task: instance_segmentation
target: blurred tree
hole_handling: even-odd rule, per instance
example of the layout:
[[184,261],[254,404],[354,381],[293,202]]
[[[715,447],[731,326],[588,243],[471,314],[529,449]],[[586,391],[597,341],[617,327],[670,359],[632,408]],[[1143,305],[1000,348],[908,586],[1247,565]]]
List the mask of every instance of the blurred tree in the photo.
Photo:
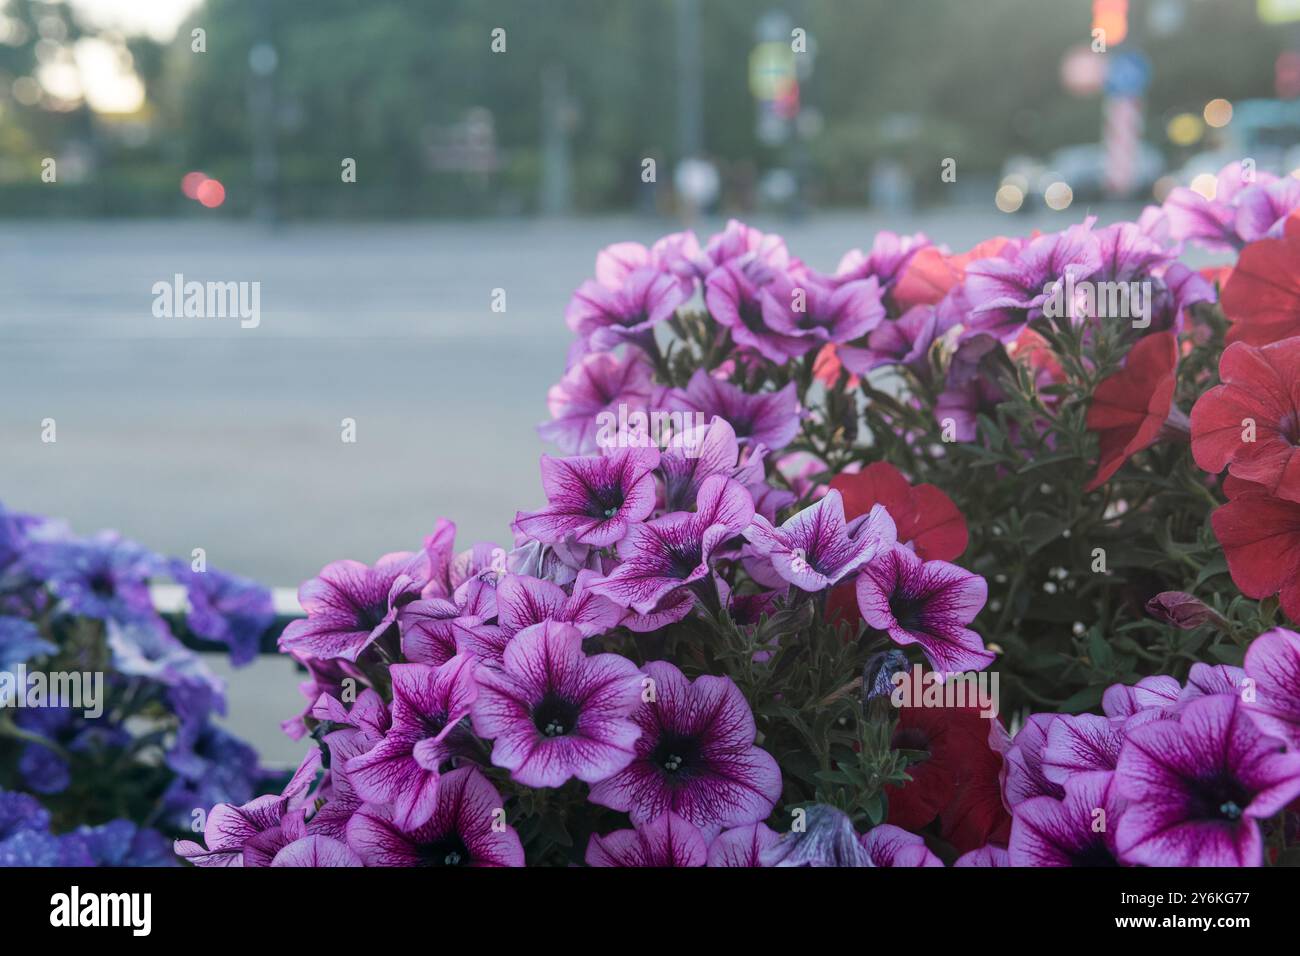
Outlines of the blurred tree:
[[[645,206],[641,160],[656,158],[662,204],[677,156],[675,0],[367,0],[206,0],[164,52],[137,38],[129,47],[152,104],[156,162],[167,164],[169,189],[186,169],[201,168],[231,186],[228,209],[246,212],[253,189],[254,125],[250,118],[250,49],[265,40],[276,50],[274,134],[283,209],[290,215],[475,213],[534,209],[542,173],[542,76],[559,76],[571,109],[552,111],[568,137],[576,202],[581,210]],[[736,187],[725,195],[743,200],[757,174],[791,157],[758,141],[747,74],[757,21],[773,7],[797,11],[815,46],[815,69],[801,96],[824,120],[810,144],[812,179],[822,202],[862,202],[872,164],[884,158],[912,174],[925,196],[939,194],[939,162],[956,157],[960,175],[994,176],[1010,154],[1046,155],[1060,146],[1096,141],[1101,124],[1099,98],[1073,98],[1062,89],[1058,70],[1065,50],[1089,40],[1090,3],[1078,0],[704,0],[699,4],[705,149]],[[1163,120],[1173,111],[1198,111],[1207,99],[1270,95],[1272,64],[1287,34],[1260,24],[1249,4],[1188,2],[1182,27],[1142,42],[1157,65],[1148,98],[1151,140],[1162,147]],[[8,0],[5,15],[22,36],[0,40],[0,105],[13,106],[13,82],[35,71],[40,17],[62,15],[77,30],[63,3]],[[78,135],[73,117],[20,106],[0,115],[0,137],[23,142]],[[357,159],[359,181],[345,190],[334,189],[343,157]],[[144,159],[138,150],[102,167],[106,175],[130,174]],[[190,51],[190,29],[206,29],[207,52]],[[492,52],[492,30],[505,30],[506,52]],[[1135,38],[1146,3],[1134,0]]]

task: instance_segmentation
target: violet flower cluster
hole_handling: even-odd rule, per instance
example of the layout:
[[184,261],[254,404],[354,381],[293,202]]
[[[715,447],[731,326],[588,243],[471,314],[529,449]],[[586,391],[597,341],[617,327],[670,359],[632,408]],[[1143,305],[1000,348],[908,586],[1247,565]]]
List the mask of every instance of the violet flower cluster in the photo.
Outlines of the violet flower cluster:
[[[688,232],[605,248],[564,313],[575,338],[539,434],[556,452],[540,458],[540,495],[514,516],[511,541],[459,547],[445,519],[412,550],[329,564],[298,593],[305,616],[286,627],[279,646],[305,669],[306,710],[283,725],[309,751],[281,793],[215,806],[201,840],[179,840],[176,853],[199,866],[749,866],[1260,865],[1293,844],[1300,769],[1295,751],[1297,635],[1281,627],[1249,629],[1277,609],[1196,617],[1230,632],[1214,646],[1221,657],[1255,639],[1241,666],[1197,664],[1188,674],[1114,682],[1142,664],[1083,620],[1065,631],[1073,652],[1036,655],[1030,641],[1086,601],[1067,568],[1053,568],[1039,608],[1029,587],[1047,548],[1075,548],[1075,528],[1105,529],[1155,496],[1099,491],[1162,441],[1172,457],[1190,427],[1176,400],[1214,377],[1190,359],[1179,380],[1180,343],[1214,347],[1215,279],[1178,262],[1178,241],[1213,237],[1188,225],[1189,200],[1180,193],[1136,222],[1101,226],[1091,220],[1036,238],[991,240],[965,254],[887,232],[822,273],[792,255],[781,238],[734,221],[705,241]],[[1239,238],[1271,235],[1295,203],[1284,185],[1262,183],[1265,193],[1224,191],[1206,216]],[[1010,681],[1052,681],[1049,692],[1017,698],[1062,700],[1061,713],[994,712],[944,699],[955,688],[998,676],[1005,657]],[[1070,511],[1021,514],[1019,497],[979,527],[966,520],[1001,482],[1020,496],[1064,497]],[[1130,596],[1092,600],[1138,626]],[[1021,565],[999,566],[996,535],[1006,534]],[[1208,563],[1203,540],[1185,547],[1197,572]],[[1203,480],[1176,494],[1214,500]],[[1104,715],[1080,714],[1105,688]]]
[[173,865],[172,837],[190,831],[197,815],[222,802],[245,802],[273,781],[251,748],[212,722],[225,709],[224,688],[199,655],[185,646],[154,607],[149,584],[168,578],[186,587],[188,610],[175,629],[227,647],[236,664],[250,659],[275,617],[269,592],[252,582],[221,572],[170,562],[111,532],[80,539],[61,523],[0,510],[0,808],[0,865]]

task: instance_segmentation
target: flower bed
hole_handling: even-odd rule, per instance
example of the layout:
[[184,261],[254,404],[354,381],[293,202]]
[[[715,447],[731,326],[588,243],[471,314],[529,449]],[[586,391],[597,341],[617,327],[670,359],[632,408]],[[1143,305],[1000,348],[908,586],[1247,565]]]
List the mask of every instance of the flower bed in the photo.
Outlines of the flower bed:
[[[1182,189],[1137,222],[986,242],[963,254],[885,232],[826,275],[797,260],[780,239],[735,222],[702,244],[690,232],[605,248],[565,313],[575,339],[540,435],[562,452],[540,460],[546,507],[516,514],[511,547],[483,543],[458,551],[453,524],[442,520],[417,550],[330,564],[299,590],[305,617],[286,628],[279,644],[308,670],[305,712],[285,726],[308,754],[281,794],[212,808],[202,842],[181,840],[176,852],[196,865],[768,866],[1255,865],[1296,863],[1300,758],[1300,596],[1300,223],[1296,185],[1227,168],[1214,202]],[[1241,254],[1234,266],[1195,272],[1177,260],[1185,241]]]
[[[175,866],[172,840],[206,825],[208,808],[226,802],[245,802],[282,781],[260,766],[255,751],[211,722],[225,707],[223,684],[177,635],[228,648],[233,664],[245,664],[257,654],[258,641],[274,619],[270,592],[250,582],[206,567],[206,563],[164,559],[109,531],[81,539],[59,522],[0,511],[0,866]],[[155,611],[148,582],[166,577],[185,587],[189,612],[171,624]]]

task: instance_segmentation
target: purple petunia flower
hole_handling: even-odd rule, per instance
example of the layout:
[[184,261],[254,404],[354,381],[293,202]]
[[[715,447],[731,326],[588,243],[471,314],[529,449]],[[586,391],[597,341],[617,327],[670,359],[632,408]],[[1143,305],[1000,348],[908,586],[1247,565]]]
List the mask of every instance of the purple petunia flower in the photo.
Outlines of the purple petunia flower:
[[791,266],[792,261],[783,239],[777,234],[766,234],[735,219],[730,219],[723,232],[713,235],[707,242],[701,257],[700,271],[704,276],[724,263],[751,256],[774,269],[784,269]]
[[1190,240],[1211,251],[1235,251],[1260,238],[1281,236],[1282,226],[1291,212],[1300,207],[1300,182],[1289,176],[1279,178],[1262,171],[1247,175],[1242,163],[1238,161],[1226,165],[1217,175],[1213,199],[1208,199],[1193,189],[1181,187],[1171,190],[1162,207],[1171,239],[1178,241]]
[[1242,691],[1246,678],[1245,670],[1227,664],[1213,665],[1197,662],[1190,669],[1187,682],[1182,688],[1171,713],[1179,713],[1190,701],[1201,697],[1222,694],[1235,695],[1241,692],[1244,702],[1249,697]]
[[464,632],[494,618],[497,613],[497,589],[483,579],[475,578],[458,587],[453,598],[428,597],[403,605],[398,611],[397,621],[401,637],[402,653],[408,661],[438,665],[444,664],[457,654],[461,637]]
[[475,766],[467,766],[449,772],[440,781],[435,810],[428,822],[408,833],[395,824],[391,810],[383,806],[367,805],[351,817],[347,826],[347,843],[368,866],[429,867],[454,866],[483,867],[516,867],[524,865],[524,852],[516,830],[506,825],[502,799],[497,791]]
[[643,668],[652,682],[631,716],[641,733],[635,744],[635,759],[619,772],[592,787],[590,798],[593,803],[628,812],[635,824],[643,824],[670,810],[711,835],[723,828],[753,823],[766,818],[781,795],[781,775],[775,759],[755,745],[756,728],[750,708],[742,693],[728,677],[703,676],[689,682],[673,664],[655,660]]
[[828,342],[843,343],[860,338],[879,326],[886,316],[880,288],[875,277],[862,280],[834,283],[811,274],[799,276],[779,272],[761,291],[763,318],[769,328],[785,336],[808,341],[814,347]]
[[354,814],[363,807],[364,802],[353,786],[347,767],[352,759],[365,753],[375,745],[379,737],[362,728],[345,727],[324,735],[322,739],[330,755],[330,771],[314,798],[325,802],[308,820],[307,829],[308,834],[325,836],[345,843],[347,825]]
[[642,614],[649,614],[672,592],[704,582],[711,575],[710,561],[722,545],[743,532],[754,518],[752,501],[747,491],[738,483],[716,474],[702,484],[698,497],[699,510],[693,513],[673,513],[634,527],[618,548],[622,561],[609,576],[591,582],[592,590],[609,598],[621,607],[629,607]]
[[97,826],[81,826],[61,838],[66,842],[80,844],[84,853],[91,861],[89,865],[104,867],[166,867],[179,865],[170,840],[157,831],[137,826],[134,822],[124,819],[116,819]]
[[885,365],[923,366],[929,351],[939,332],[938,312],[933,305],[918,305],[909,309],[897,319],[883,322],[867,335],[866,347],[841,346],[835,353],[848,371],[861,376]]
[[1060,232],[1043,235],[1032,240],[1010,258],[997,257],[973,261],[966,268],[965,293],[974,311],[965,322],[967,334],[991,333],[1005,343],[1015,339],[1030,320],[1043,314],[1044,305],[1051,296],[1050,289],[1087,279],[1100,269],[1102,264],[1100,242],[1092,230],[1093,218]]
[[276,853],[270,864],[273,867],[362,867],[363,862],[360,856],[344,843],[323,835],[317,834],[302,837],[288,844]]
[[955,565],[942,561],[924,561],[909,549],[896,545],[870,562],[859,575],[857,589],[858,607],[869,626],[884,631],[898,645],[919,644],[933,667],[938,671],[949,673],[984,669],[996,656],[986,650],[979,635],[967,627],[982,608],[987,597],[987,584],[983,578]]
[[[1102,265],[1090,278],[1093,283],[1108,282],[1121,284],[1120,289],[1125,291],[1130,283],[1143,282],[1150,286],[1144,310],[1150,331],[1182,330],[1184,312],[1197,302],[1214,302],[1216,297],[1213,286],[1202,276],[1176,261],[1176,255],[1133,223],[1117,223],[1096,231]],[[1086,315],[1086,301],[1072,303],[1072,314],[1089,319],[1102,311],[1099,295],[1093,303],[1094,315]]]
[[690,298],[691,288],[678,276],[651,266],[642,266],[623,276],[620,286],[612,287],[593,280],[585,281],[574,294],[566,310],[565,319],[570,329],[585,340],[588,348],[601,351],[611,350],[626,342],[645,347],[653,341],[654,326],[671,317],[679,307]]
[[872,867],[910,868],[915,867],[942,867],[943,863],[926,845],[923,837],[889,824],[881,824],[874,827],[859,839]]
[[531,626],[547,620],[571,624],[586,638],[607,632],[618,624],[623,614],[623,610],[606,598],[590,590],[590,584],[598,577],[588,569],[580,572],[568,595],[558,584],[521,575],[507,575],[497,588],[498,624],[507,636],[511,636]]
[[616,289],[623,287],[629,276],[640,269],[648,267],[677,275],[688,290],[693,290],[701,250],[696,235],[689,230],[663,236],[647,249],[644,245],[634,242],[620,242],[604,247],[596,256],[595,275],[596,281],[607,288]]
[[1160,719],[1173,714],[1183,690],[1174,678],[1163,675],[1145,677],[1133,685],[1114,684],[1103,693],[1102,704],[1103,712],[1112,719],[1122,721],[1126,730],[1151,720]]
[[352,560],[336,561],[326,566],[318,577],[303,583],[298,592],[299,603],[307,613],[306,619],[292,621],[279,638],[280,650],[321,658],[339,658],[354,662],[368,646],[382,638],[396,639],[396,616],[401,607],[419,598],[421,589],[428,580],[428,554],[400,552],[382,556],[373,568]]
[[985,415],[996,420],[997,408],[1007,400],[1007,396],[995,377],[996,372],[985,363],[978,363],[973,374],[967,376],[959,373],[959,363],[955,361],[950,368],[946,389],[936,399],[934,410],[935,418],[946,431],[950,426],[952,438],[960,442],[972,442],[978,437],[978,416]]
[[630,830],[620,830],[606,835],[592,834],[585,856],[586,863],[593,867],[704,867],[708,862],[708,846],[701,832],[687,820],[670,812],[665,813]]
[[[0,672],[5,672],[36,657],[56,654],[57,650],[55,645],[42,638],[36,625],[29,621],[14,617],[0,616]],[[0,706],[4,706],[7,702],[4,697],[0,697]]]
[[1283,753],[1283,742],[1262,733],[1238,698],[1218,694],[1191,701],[1176,720],[1156,720],[1129,730],[1119,758],[1116,780],[1121,796],[1130,802],[1119,823],[1117,845],[1121,858],[1127,863],[1151,865],[1254,866],[1262,865],[1262,839],[1257,821],[1277,813],[1300,793],[1300,752]]
[[1122,819],[1124,803],[1118,792],[1113,773],[1082,773],[1073,777],[1065,784],[1063,797],[1037,796],[1018,803],[1014,808],[1008,852],[1011,866],[1068,867],[1120,866],[1116,848],[1116,831]]
[[994,845],[987,845],[961,855],[953,864],[954,867],[1007,867],[1011,865],[1008,851],[1004,848]]
[[166,755],[167,766],[176,773],[162,798],[162,811],[165,819],[175,828],[188,829],[192,821],[191,815],[195,807],[211,807],[221,803],[241,805],[251,800],[263,785],[266,776],[259,765],[257,753],[245,743],[208,721],[187,740],[179,740]]
[[640,731],[629,716],[640,700],[643,676],[630,660],[615,654],[584,655],[582,648],[583,635],[575,626],[547,620],[517,633],[505,648],[500,668],[485,663],[478,671],[479,695],[473,706],[473,724],[477,734],[493,740],[492,764],[511,770],[512,777],[528,787],[557,787],[574,777],[592,784],[623,769],[634,756],[633,745]]
[[176,560],[170,563],[171,577],[186,587],[189,605],[187,623],[191,631],[200,637],[220,643],[229,647],[232,665],[239,666],[249,663],[258,655],[262,636],[275,620],[275,612],[270,591],[254,581],[216,570],[195,571],[188,562]]
[[833,279],[840,284],[874,277],[883,291],[888,292],[898,281],[913,257],[923,248],[930,245],[928,238],[920,233],[910,236],[903,236],[887,231],[880,231],[876,235],[870,252],[865,254],[859,249],[853,249],[843,255]]
[[28,794],[0,789],[0,843],[19,833],[26,831],[43,831],[49,828],[50,814],[37,799]]
[[632,525],[649,517],[655,505],[654,469],[659,466],[660,454],[656,448],[620,448],[604,456],[561,458],[543,456],[541,460],[542,479],[549,506],[537,512],[518,512],[514,527],[521,533],[546,543],[562,542],[569,538],[594,547],[608,547],[623,539]]
[[584,355],[567,370],[560,382],[549,389],[548,406],[553,420],[538,426],[538,434],[545,441],[551,442],[568,454],[587,454],[598,450],[597,436],[600,430],[602,413],[610,413],[617,419],[620,406],[626,406],[628,412],[645,409],[652,396],[652,367],[640,350],[632,348],[621,358],[609,352],[595,352]]
[[726,262],[706,276],[704,296],[707,309],[717,323],[729,330],[732,340],[738,347],[752,349],[770,361],[782,363],[805,354],[816,344],[806,337],[782,334],[765,322],[762,291],[777,275],[776,271],[753,255]]
[[735,867],[754,868],[763,866],[762,859],[763,853],[772,849],[782,838],[762,821],[722,831],[709,845],[707,863],[709,867]]
[[1053,783],[1064,785],[1075,775],[1091,772],[1109,772],[1115,769],[1124,737],[1123,728],[1108,718],[1090,714],[1073,715],[1061,714],[1049,723],[1041,758],[1042,775]]
[[752,524],[743,532],[757,552],[768,556],[782,579],[805,591],[819,592],[837,583],[877,556],[893,548],[897,537],[894,522],[882,504],[875,505],[869,513],[846,524],[841,494],[832,488],[820,501],[794,515],[777,529],[760,515],[755,515]]
[[383,739],[371,750],[348,761],[347,770],[352,787],[367,802],[391,804],[393,823],[407,831],[425,823],[434,812],[441,769],[454,758],[472,752],[468,730],[461,722],[468,715],[477,691],[473,676],[474,662],[468,655],[459,655],[437,668],[422,664],[392,664],[389,669],[392,679],[392,723]]
[[30,544],[24,560],[29,572],[42,579],[61,601],[61,606],[70,613],[98,619],[127,618],[154,613],[147,580],[161,570],[161,560],[138,545],[113,532],[105,531],[86,539],[41,541]]
[[1247,709],[1264,732],[1285,741],[1291,748],[1300,750],[1300,634],[1283,628],[1275,628],[1258,636],[1246,651],[1244,672],[1254,683],[1254,699],[1246,701]]
[[761,443],[772,451],[778,451],[790,443],[800,431],[800,416],[796,389],[793,381],[778,391],[752,394],[731,383],[715,378],[703,369],[698,369],[692,376],[685,390],[671,390],[665,395],[664,404],[671,410],[702,413],[708,419],[717,416],[729,421],[740,443]]
[[707,425],[691,427],[661,455],[659,469],[664,485],[664,509],[669,512],[695,510],[699,486],[711,475],[721,475],[735,480],[747,487],[761,483],[764,478],[765,451],[760,445],[741,463],[742,453],[733,428],[726,420],[715,416]]
[[1063,797],[1063,786],[1047,778],[1043,765],[1048,736],[1051,725],[1059,715],[1051,713],[1031,714],[1013,739],[1007,743],[1004,753],[1003,800],[1007,807],[1013,811],[1018,804],[1028,799],[1039,796]]
[[303,835],[296,830],[296,822],[285,821],[286,802],[281,796],[265,795],[240,806],[218,804],[208,813],[204,831],[205,846],[182,839],[175,842],[175,852],[197,867],[240,867],[255,864],[270,850],[265,862],[269,862],[279,848],[292,840],[284,837],[284,825],[288,822],[294,838]]

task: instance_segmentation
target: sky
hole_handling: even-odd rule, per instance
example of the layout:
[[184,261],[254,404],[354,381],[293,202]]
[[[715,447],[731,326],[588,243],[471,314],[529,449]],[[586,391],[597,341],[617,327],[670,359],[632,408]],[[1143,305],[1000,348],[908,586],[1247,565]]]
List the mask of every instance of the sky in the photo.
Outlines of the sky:
[[167,40],[174,36],[177,26],[190,12],[200,4],[201,0],[71,0],[71,5],[96,25],[115,27],[129,33],[146,33],[160,41]]
[[[65,99],[74,100],[84,96],[90,108],[102,113],[134,113],[144,102],[144,89],[132,70],[121,63],[122,48],[98,38],[87,38],[78,42],[72,52],[72,63],[65,60],[45,65],[38,74],[41,82],[49,91]],[[180,23],[200,4],[202,0],[69,0],[88,26],[114,30],[127,35],[145,34],[165,43],[174,36]]]

